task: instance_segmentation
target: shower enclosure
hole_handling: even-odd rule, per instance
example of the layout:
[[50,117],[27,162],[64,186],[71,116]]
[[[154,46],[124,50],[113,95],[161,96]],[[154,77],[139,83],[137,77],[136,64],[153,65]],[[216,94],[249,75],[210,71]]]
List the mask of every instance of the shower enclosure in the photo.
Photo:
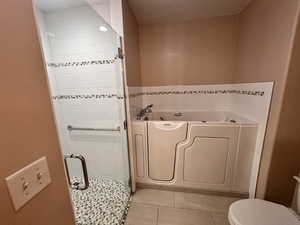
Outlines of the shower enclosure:
[[65,158],[65,162],[75,214],[77,224],[120,224],[127,207],[127,203],[130,196],[129,177],[125,103],[123,76],[122,69],[121,40],[119,36],[85,0],[34,0],[34,5],[36,20],[41,42],[53,105],[62,151]]

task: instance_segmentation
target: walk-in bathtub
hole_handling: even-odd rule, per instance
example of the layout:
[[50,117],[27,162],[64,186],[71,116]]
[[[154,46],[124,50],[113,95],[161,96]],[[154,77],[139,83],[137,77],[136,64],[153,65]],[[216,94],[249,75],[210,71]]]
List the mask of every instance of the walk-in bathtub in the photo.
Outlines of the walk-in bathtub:
[[189,111],[185,112],[155,112],[151,113],[142,121],[134,120],[132,125],[133,129],[134,149],[136,161],[136,177],[138,184],[165,186],[175,188],[185,188],[248,194],[249,190],[252,164],[257,135],[257,124],[254,122],[230,112],[216,111],[206,111],[192,112]]

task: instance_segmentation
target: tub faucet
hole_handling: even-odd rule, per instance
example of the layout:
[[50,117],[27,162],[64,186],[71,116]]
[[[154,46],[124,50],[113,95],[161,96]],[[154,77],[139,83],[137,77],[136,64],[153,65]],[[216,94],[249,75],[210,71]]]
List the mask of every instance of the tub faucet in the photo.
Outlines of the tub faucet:
[[145,108],[141,109],[139,113],[137,114],[137,118],[138,120],[142,120],[143,117],[148,113],[152,113],[152,110],[153,104],[149,104],[151,105],[147,105]]

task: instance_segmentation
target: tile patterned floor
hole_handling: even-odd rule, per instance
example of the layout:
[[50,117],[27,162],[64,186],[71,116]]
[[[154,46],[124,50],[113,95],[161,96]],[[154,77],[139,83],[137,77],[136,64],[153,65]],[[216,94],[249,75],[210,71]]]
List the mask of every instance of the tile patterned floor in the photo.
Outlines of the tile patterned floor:
[[[130,197],[130,191],[129,187],[122,182],[110,179],[104,178],[90,178],[90,187],[86,190],[72,190],[71,193],[76,222],[77,225],[117,225],[122,224],[124,215],[127,211],[128,202]],[[79,181],[80,183],[80,178],[73,178],[73,181]]]
[[234,198],[218,196],[198,194],[166,191],[147,189],[142,189],[137,191],[133,197],[130,209],[126,220],[125,225],[229,225],[227,217],[228,210],[231,203],[238,200],[238,198]]

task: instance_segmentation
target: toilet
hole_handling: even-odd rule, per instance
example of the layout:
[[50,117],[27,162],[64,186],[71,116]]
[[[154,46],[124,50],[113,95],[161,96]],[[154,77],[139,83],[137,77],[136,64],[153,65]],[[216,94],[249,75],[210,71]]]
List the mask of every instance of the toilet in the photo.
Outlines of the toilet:
[[[300,225],[299,217],[295,212],[288,208],[282,205],[263,200],[255,199],[246,199],[235,202],[230,206],[228,216],[229,221],[231,225]],[[297,213],[300,213],[300,177],[293,177],[298,181],[297,190]]]

